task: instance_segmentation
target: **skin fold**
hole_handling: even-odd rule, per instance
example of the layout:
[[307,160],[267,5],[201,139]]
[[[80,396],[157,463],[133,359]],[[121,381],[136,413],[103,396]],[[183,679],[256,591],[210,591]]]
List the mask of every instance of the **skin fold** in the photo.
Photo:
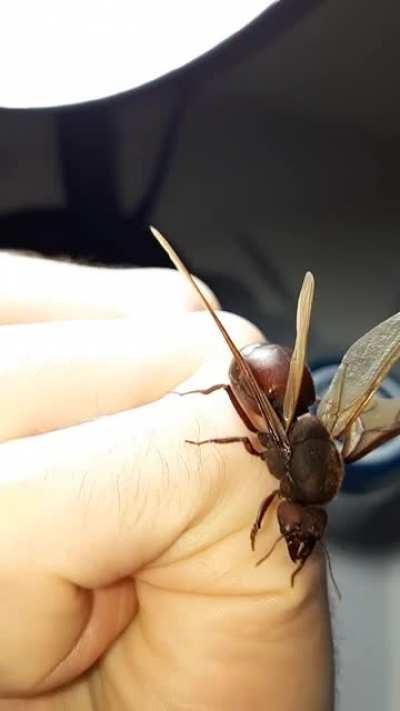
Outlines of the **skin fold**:
[[[248,537],[260,500],[276,487],[264,463],[248,454],[240,444],[192,446],[184,440],[249,434],[224,392],[180,397],[170,391],[201,388],[227,381],[230,356],[219,334],[179,275],[171,270],[92,268],[3,253],[0,262],[7,275],[0,288],[0,391],[2,395],[0,425],[0,711],[248,711],[299,711],[330,711],[333,707],[333,669],[331,632],[324,557],[314,552],[292,589],[289,582],[293,567],[283,541],[263,565],[254,565],[278,537],[275,505],[268,513],[253,554]],[[264,338],[253,325],[233,314],[220,315],[238,347]]]

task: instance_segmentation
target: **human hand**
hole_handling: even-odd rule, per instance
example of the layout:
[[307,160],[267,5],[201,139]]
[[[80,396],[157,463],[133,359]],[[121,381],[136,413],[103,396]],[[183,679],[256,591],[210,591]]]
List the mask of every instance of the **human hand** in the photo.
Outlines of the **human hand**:
[[[253,565],[278,535],[274,512],[269,513],[257,540],[257,555],[250,550],[249,533],[259,502],[275,485],[264,464],[237,445],[192,447],[184,440],[248,434],[225,394],[177,396],[169,392],[178,386],[183,391],[226,381],[230,356],[208,314],[191,311],[199,306],[177,273],[161,270],[91,270],[70,265],[28,259],[23,266],[31,278],[17,278],[22,258],[2,254],[16,278],[0,289],[2,322],[21,324],[3,326],[0,372],[2,399],[0,466],[0,686],[0,711],[94,710],[259,711],[326,711],[332,707],[333,687],[331,639],[323,558],[314,553],[291,589],[290,578],[293,568],[283,543],[261,567]],[[260,339],[262,335],[245,320],[226,314],[222,317],[238,347]]]

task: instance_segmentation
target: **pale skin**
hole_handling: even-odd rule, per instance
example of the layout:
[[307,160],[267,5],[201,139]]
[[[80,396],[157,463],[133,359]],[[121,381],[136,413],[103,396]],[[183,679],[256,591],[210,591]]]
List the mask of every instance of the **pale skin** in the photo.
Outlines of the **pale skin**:
[[[275,507],[268,513],[253,554],[248,536],[260,501],[277,486],[263,462],[249,455],[241,444],[192,446],[184,440],[249,435],[224,392],[180,397],[170,391],[203,388],[226,380],[230,356],[216,328],[178,274],[170,270],[104,270],[3,253],[0,260],[0,318],[0,393],[0,711],[248,711],[330,711],[333,707],[333,669],[331,633],[324,558],[315,552],[291,589],[289,580],[294,568],[283,542],[259,568],[254,565],[278,536]],[[253,325],[229,313],[220,316],[239,347],[263,338]]]

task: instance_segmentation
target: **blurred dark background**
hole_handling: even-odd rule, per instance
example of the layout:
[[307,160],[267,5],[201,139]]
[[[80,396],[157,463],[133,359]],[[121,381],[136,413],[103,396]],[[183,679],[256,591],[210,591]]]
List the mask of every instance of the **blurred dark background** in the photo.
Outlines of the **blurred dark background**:
[[[259,324],[273,341],[292,342],[296,296],[305,269],[311,269],[317,277],[317,292],[311,343],[311,363],[332,362],[361,334],[400,308],[400,181],[400,82],[399,4],[394,0],[373,3],[368,0],[288,1],[218,54],[145,89],[91,104],[55,110],[0,110],[0,246],[114,265],[168,265],[162,253],[146,229],[151,221],[169,236],[192,269],[212,285],[225,308],[239,312]],[[395,679],[400,663],[400,619],[397,611],[400,587],[399,525],[400,487],[396,483],[362,496],[339,496],[331,510],[331,540],[337,579],[344,595],[337,617],[340,710],[391,711],[400,708],[400,689]]]
[[226,308],[234,309],[257,321],[274,340],[291,340],[294,302],[301,277],[306,267],[315,270],[318,287],[312,355],[317,360],[341,351],[354,339],[354,323],[358,334],[400,306],[398,226],[399,222],[400,88],[397,78],[400,50],[397,40],[399,13],[397,2],[369,3],[364,1],[306,2],[289,0],[273,8],[264,24],[239,38],[223,53],[148,88],[91,104],[58,110],[0,111],[0,237],[2,246],[113,264],[168,264],[146,231],[150,221],[168,233],[193,269],[211,281]]

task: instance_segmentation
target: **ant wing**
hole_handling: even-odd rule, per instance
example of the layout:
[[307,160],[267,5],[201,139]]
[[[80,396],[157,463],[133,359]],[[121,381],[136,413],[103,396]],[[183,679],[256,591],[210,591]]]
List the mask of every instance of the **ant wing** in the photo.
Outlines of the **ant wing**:
[[344,443],[342,451],[342,455],[347,462],[354,462],[384,443],[400,434],[400,398],[387,399],[375,396],[370,401],[367,406],[346,431],[344,437]]
[[338,437],[355,421],[379,387],[384,378],[393,365],[400,357],[400,312],[399,312],[378,325],[354,343],[345,354],[328,390],[324,396],[318,408],[317,414],[333,437]]
[[234,343],[212,307],[202,292],[194,279],[165,237],[155,228],[150,225],[150,229],[153,235],[168,255],[174,265],[186,278],[197,293],[212,317],[231,351],[236,362],[246,378],[246,383],[259,409],[260,414],[268,432],[277,446],[286,452],[289,450],[289,443],[284,429],[276,413],[266,395],[260,388],[254,375],[250,367],[241,354],[239,350]]
[[304,369],[308,338],[315,285],[314,276],[308,271],[304,278],[298,301],[297,311],[296,332],[296,340],[291,359],[283,406],[283,415],[286,431],[288,430],[295,414],[304,374]]

